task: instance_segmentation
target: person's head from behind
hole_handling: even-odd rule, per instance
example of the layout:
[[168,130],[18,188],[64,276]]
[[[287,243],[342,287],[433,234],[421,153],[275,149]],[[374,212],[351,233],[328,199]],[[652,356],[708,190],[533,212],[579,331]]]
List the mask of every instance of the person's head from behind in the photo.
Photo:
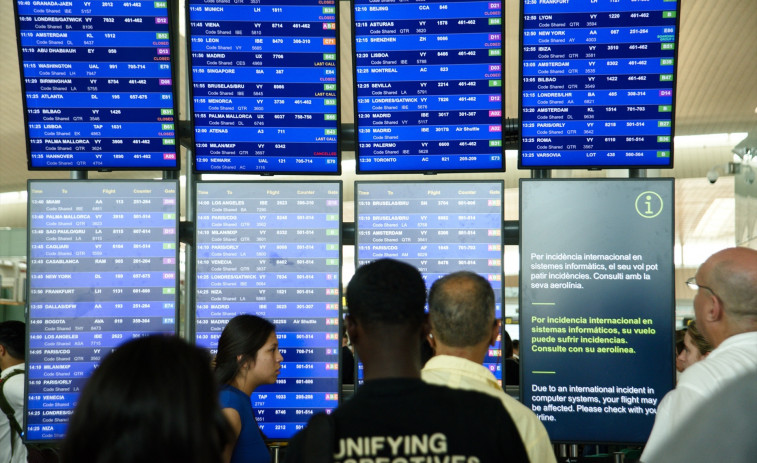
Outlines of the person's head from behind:
[[429,292],[429,317],[433,336],[430,338],[435,346],[457,348],[477,347],[485,349],[496,342],[500,330],[495,315],[495,296],[489,281],[477,274],[466,271],[460,271],[445,276],[435,281]]
[[390,259],[381,259],[359,267],[347,286],[346,300],[348,308],[346,323],[347,330],[353,345],[368,369],[372,354],[378,350],[412,348],[407,355],[414,355],[416,363],[420,361],[420,338],[425,336],[427,318],[424,311],[426,293],[424,280],[417,269],[406,263]]
[[173,336],[148,336],[125,343],[105,358],[86,383],[68,426],[61,453],[63,463],[139,463],[149,461],[176,463],[215,463],[221,461],[221,453],[229,438],[227,425],[219,408],[216,384],[210,366],[210,355],[205,351]]
[[683,347],[677,359],[677,363],[681,363],[682,371],[697,362],[703,359],[712,351],[712,347],[709,343],[699,331],[694,320],[689,325],[684,336]]
[[254,391],[259,385],[275,383],[280,370],[280,364],[283,359],[280,353],[274,325],[263,318],[247,314],[243,314],[232,318],[225,327],[219,339],[217,353],[215,359],[215,371],[217,380],[222,384],[229,384],[247,392]]
[[0,370],[4,369],[23,362],[25,357],[25,323],[18,321],[6,321],[0,323]]
[[694,299],[694,307],[698,329],[714,348],[729,337],[742,333],[757,331],[757,250],[741,247],[726,249],[715,253],[701,265],[694,279],[698,289]]

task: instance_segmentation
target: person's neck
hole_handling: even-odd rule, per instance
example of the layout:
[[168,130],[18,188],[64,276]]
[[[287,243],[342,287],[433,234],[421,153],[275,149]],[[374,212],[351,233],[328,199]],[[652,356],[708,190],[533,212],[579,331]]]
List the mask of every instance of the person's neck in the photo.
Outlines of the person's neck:
[[435,351],[436,355],[445,355],[463,358],[478,364],[483,364],[485,358],[488,351],[488,344],[473,346],[457,347],[447,346],[437,341],[436,349]]
[[375,339],[363,339],[361,344],[355,346],[359,359],[363,362],[365,380],[369,380],[393,378],[420,378],[420,336],[409,339],[405,336],[396,336],[391,333],[384,333],[375,336]]
[[258,386],[250,382],[246,381],[244,377],[238,374],[229,384],[230,385],[246,394],[246,395],[251,396],[252,393]]

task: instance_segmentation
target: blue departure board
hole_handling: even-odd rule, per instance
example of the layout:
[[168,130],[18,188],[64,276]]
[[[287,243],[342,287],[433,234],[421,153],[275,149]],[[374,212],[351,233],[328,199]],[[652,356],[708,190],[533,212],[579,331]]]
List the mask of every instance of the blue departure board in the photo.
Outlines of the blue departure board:
[[341,264],[341,182],[287,182],[227,183],[200,182],[197,187],[197,213],[196,230],[197,264],[196,343],[214,353],[221,333],[228,320],[239,314],[249,313],[263,317],[275,324],[281,353],[284,359],[276,384],[259,387],[250,397],[262,432],[270,439],[287,439],[303,428],[314,413],[331,410],[338,405],[340,345],[339,331]]
[[672,168],[676,50],[678,31],[678,2],[674,0],[524,0],[521,19],[521,84],[520,103],[521,128],[519,168]]
[[175,80],[172,63],[172,42],[169,29],[170,1],[16,0],[19,53],[21,64],[30,169],[99,170],[128,169],[147,169],[174,170],[179,168],[175,127],[177,104],[174,97]]
[[192,100],[194,120],[195,170],[202,172],[239,172],[319,174],[340,174],[338,138],[339,115],[337,23],[339,2],[335,0],[309,0],[296,2],[276,0],[187,0],[191,55]]
[[28,345],[27,372],[26,439],[30,441],[49,441],[62,439],[82,387],[93,370],[106,355],[123,342],[148,334],[176,332],[178,272],[178,181],[50,181],[30,180],[28,186],[28,312],[27,317]]
[[503,64],[502,47],[502,2],[464,1],[387,0],[380,2],[369,0],[354,0],[354,25],[357,173],[409,172],[504,171],[502,134],[503,98],[502,75]]
[[[421,273],[429,288],[437,278],[456,271],[465,270],[477,273],[487,279],[494,289],[496,317],[502,319],[503,268],[502,263],[503,190],[505,184],[501,181],[480,182],[357,182],[355,187],[356,247],[356,267],[381,258],[397,259],[415,266]],[[484,364],[501,380],[501,351],[498,345],[491,349]]]

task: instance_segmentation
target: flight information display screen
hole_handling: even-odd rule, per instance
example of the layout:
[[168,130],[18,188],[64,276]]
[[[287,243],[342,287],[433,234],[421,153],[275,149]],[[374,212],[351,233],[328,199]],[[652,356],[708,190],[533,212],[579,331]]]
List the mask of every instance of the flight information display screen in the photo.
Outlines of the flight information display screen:
[[250,396],[261,431],[270,439],[288,439],[305,426],[312,414],[331,410],[338,405],[340,349],[339,328],[341,273],[341,182],[288,182],[228,183],[202,182],[197,185],[196,247],[197,251],[196,287],[196,343],[215,353],[219,337],[228,320],[239,314],[248,313],[263,317],[275,324],[281,353],[284,359],[276,384],[260,387]]
[[503,100],[502,74],[503,64],[502,44],[503,40],[502,2],[464,1],[387,0],[379,3],[371,0],[354,0],[354,26],[357,169],[358,173],[410,172],[504,171],[502,132]]
[[116,347],[126,341],[149,334],[176,332],[178,272],[178,181],[50,181],[30,180],[28,186],[28,309],[27,322],[28,340],[26,414],[26,439],[30,441],[62,440],[82,387],[98,363]]
[[519,168],[613,168],[672,167],[675,78],[679,3],[675,0],[568,0],[562,1],[524,0],[521,19],[521,81],[520,106],[521,128]]
[[22,78],[30,169],[102,170],[125,169],[147,169],[174,170],[179,168],[175,127],[177,110],[169,19],[171,1],[60,1],[17,0],[15,4]]
[[195,169],[202,172],[234,172],[339,174],[341,170],[339,159],[338,60],[337,32],[338,0],[279,1],[269,0],[244,0],[231,3],[227,0],[187,0],[191,55],[192,102],[194,119]]
[[[355,187],[356,247],[356,267],[381,258],[390,258],[404,261],[419,269],[429,289],[435,280],[449,273],[462,270],[472,271],[486,278],[494,288],[496,317],[502,319],[503,270],[502,261],[503,191],[504,183],[500,181],[484,182],[357,182]],[[501,380],[501,351],[498,345],[491,349],[484,364]]]

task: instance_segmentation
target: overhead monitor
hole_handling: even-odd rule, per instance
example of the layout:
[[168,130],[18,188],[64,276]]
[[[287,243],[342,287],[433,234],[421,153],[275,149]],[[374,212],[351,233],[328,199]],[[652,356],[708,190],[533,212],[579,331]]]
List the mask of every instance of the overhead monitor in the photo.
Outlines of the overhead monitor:
[[503,27],[502,2],[462,1],[387,0],[379,3],[371,0],[355,0],[353,10],[357,173],[503,171],[505,166],[502,131],[503,103]]
[[196,245],[197,249],[195,335],[197,344],[215,353],[220,335],[228,320],[239,314],[247,313],[264,317],[276,325],[279,347],[284,359],[276,384],[258,387],[251,398],[260,429],[269,439],[288,439],[305,426],[312,414],[335,409],[338,403],[341,342],[339,336],[341,278],[341,181],[328,182],[200,182],[197,186]]
[[339,124],[338,43],[337,29],[339,2],[335,0],[277,1],[247,1],[187,0],[187,11],[191,72],[192,111],[194,122],[194,167],[197,172],[228,172],[274,174],[340,174]]
[[643,444],[648,438],[659,402],[674,385],[674,282],[674,179],[520,180],[520,323],[521,400],[543,422],[552,441],[630,444]]
[[174,43],[169,19],[173,13],[173,1],[75,1],[14,1],[20,59],[29,169],[70,170],[108,170],[127,169],[178,170],[179,162],[176,129],[178,106],[175,95]]
[[675,0],[575,0],[551,1],[523,0],[521,19],[520,119],[521,127],[519,168],[545,169],[566,168],[671,168],[673,164],[673,145],[679,1]]
[[[421,272],[428,288],[440,277],[456,271],[467,270],[481,275],[490,282],[494,290],[496,318],[502,319],[503,290],[502,241],[504,183],[500,181],[449,181],[431,182],[357,182],[355,186],[355,210],[356,224],[355,251],[356,267],[381,258],[398,259],[414,266]],[[489,351],[485,365],[501,380],[501,351],[498,345]]]
[[28,185],[28,306],[27,321],[28,343],[25,429],[27,441],[56,441],[62,439],[84,383],[103,358],[121,343],[142,336],[158,333],[176,333],[178,274],[178,181],[131,181],[29,180]]

